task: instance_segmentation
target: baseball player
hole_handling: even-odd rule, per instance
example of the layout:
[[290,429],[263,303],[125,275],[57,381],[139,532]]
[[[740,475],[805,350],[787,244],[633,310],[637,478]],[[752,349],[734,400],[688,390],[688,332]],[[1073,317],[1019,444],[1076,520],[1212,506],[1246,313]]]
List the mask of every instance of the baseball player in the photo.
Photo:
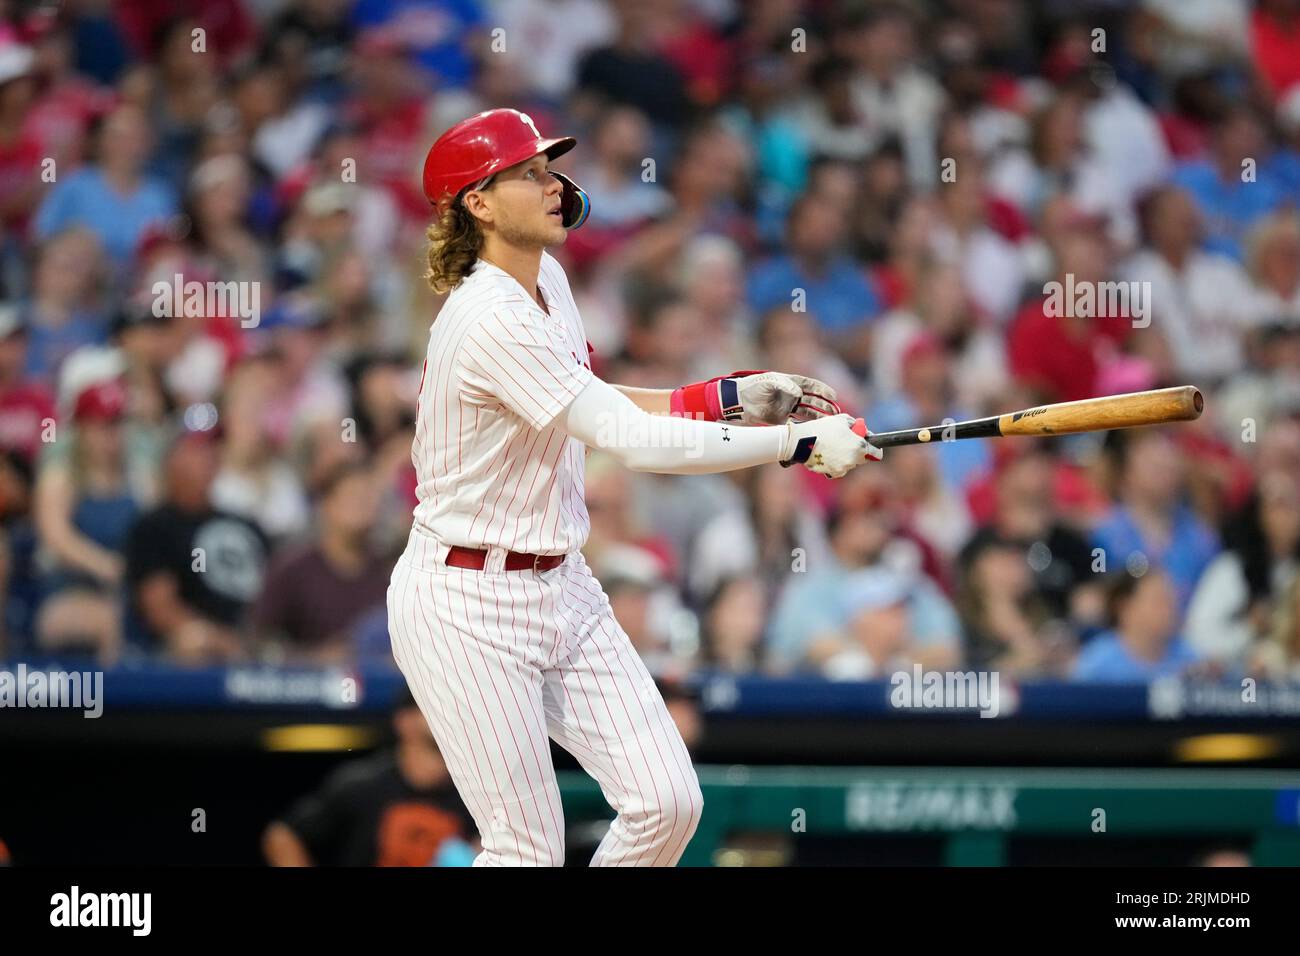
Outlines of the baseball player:
[[617,815],[590,862],[597,866],[670,866],[676,864],[701,818],[702,796],[688,753],[652,678],[611,611],[610,603],[580,552],[590,529],[584,498],[584,446],[601,447],[631,469],[679,474],[721,472],[773,462],[797,463],[834,478],[882,452],[870,444],[864,423],[838,411],[833,390],[817,380],[771,372],[741,372],[669,390],[614,387],[593,375],[584,330],[566,275],[545,247],[560,244],[589,214],[588,196],[569,178],[548,168],[550,161],[576,146],[575,138],[542,138],[529,115],[501,108],[477,114],[451,128],[434,143],[425,162],[422,185],[437,214],[429,229],[428,280],[436,292],[450,292],[431,329],[420,389],[413,451],[418,499],[408,544],[393,572],[386,598],[394,657],[433,732],[457,789],[476,822],[484,846],[474,865],[562,865],[565,827],[547,737],[570,752],[597,781]]

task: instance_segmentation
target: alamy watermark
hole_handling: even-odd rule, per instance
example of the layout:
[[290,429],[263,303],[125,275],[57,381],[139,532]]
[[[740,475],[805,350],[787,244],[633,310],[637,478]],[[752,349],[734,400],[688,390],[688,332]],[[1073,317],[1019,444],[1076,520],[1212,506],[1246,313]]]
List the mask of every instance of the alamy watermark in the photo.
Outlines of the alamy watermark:
[[[703,453],[704,429],[683,427],[679,416],[648,415],[637,409],[620,406],[616,412],[604,412],[599,415],[596,434],[596,448],[685,448],[685,458],[691,460],[699,458]],[[721,424],[720,442],[730,442],[732,431],[739,426]]]
[[68,893],[57,893],[51,896],[50,925],[54,927],[116,927],[131,928],[133,936],[148,936],[151,931],[151,912],[152,894],[148,892],[118,893],[82,892],[79,886],[73,885]]
[[1077,281],[1072,273],[1066,273],[1064,283],[1053,280],[1044,284],[1043,293],[1045,297],[1044,313],[1051,317],[1116,318],[1130,317],[1134,328],[1147,328],[1151,320],[1151,283],[1146,281],[1115,281],[1095,282],[1087,280]]
[[897,709],[923,709],[978,710],[981,718],[997,717],[1001,710],[999,672],[924,671],[918,662],[908,671],[897,671],[891,677],[890,704]]
[[199,318],[222,316],[239,319],[243,328],[254,328],[260,324],[260,281],[184,281],[184,276],[178,273],[170,280],[158,280],[150,287],[153,297],[152,312],[155,317],[164,318],[188,317]]
[[26,664],[20,662],[14,671],[0,670],[0,708],[63,708],[84,710],[83,717],[94,720],[103,714],[103,671],[50,671],[28,670]]

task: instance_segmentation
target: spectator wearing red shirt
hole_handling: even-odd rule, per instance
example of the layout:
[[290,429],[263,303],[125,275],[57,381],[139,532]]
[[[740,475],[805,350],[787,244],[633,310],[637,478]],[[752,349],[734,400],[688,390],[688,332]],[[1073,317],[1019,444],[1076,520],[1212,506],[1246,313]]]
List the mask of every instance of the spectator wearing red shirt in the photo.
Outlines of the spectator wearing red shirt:
[[1267,91],[1275,98],[1279,98],[1300,79],[1300,2],[1296,0],[1260,0],[1251,17],[1251,58]]
[[195,20],[195,29],[202,29],[206,50],[217,54],[225,65],[250,50],[255,39],[256,25],[240,0],[116,0],[114,12],[115,19],[138,57],[153,59],[159,52],[160,41],[168,24],[180,17]]
[[[1101,520],[1110,509],[1110,500],[1090,477],[1085,467],[1063,456],[1053,458],[1052,493],[1053,510],[1063,523],[1075,528],[1088,526]],[[999,503],[999,485],[1002,472],[1015,464],[1019,457],[1035,453],[1035,445],[1029,442],[1054,442],[1053,438],[1027,439],[1013,443],[993,442],[994,465],[990,472],[971,482],[966,491],[966,502],[976,525],[988,525],[996,520]],[[1013,399],[1006,407],[1022,407],[1032,403],[1027,397],[1024,401]]]
[[1197,74],[1180,78],[1173,86],[1171,104],[1157,116],[1172,158],[1176,161],[1192,161],[1206,154],[1210,146],[1212,121],[1224,108],[1227,100],[1215,84],[1212,76]]
[[43,429],[56,418],[53,398],[44,386],[27,380],[24,375],[26,359],[26,330],[20,321],[17,309],[10,306],[0,306],[0,451],[17,453],[32,464],[41,445]]
[[41,193],[40,165],[43,154],[42,145],[27,125],[36,91],[35,79],[32,74],[34,56],[31,48],[0,38],[0,239],[6,238],[11,232],[20,238],[25,232],[27,223]]
[[677,68],[685,83],[688,94],[694,101],[702,105],[714,105],[731,91],[736,74],[735,45],[705,18],[687,16],[688,11],[684,5],[674,13],[683,14],[679,22],[668,28],[667,34],[659,46],[659,52]]
[[39,91],[25,122],[25,132],[42,146],[43,155],[55,160],[59,169],[74,167],[86,158],[90,127],[95,119],[110,109],[115,95],[113,90],[99,85],[76,71],[74,40],[69,25],[50,20],[48,29],[32,40],[35,57],[33,68],[39,82]]
[[[1132,324],[1128,316],[1108,314],[1106,296],[1094,295],[1094,315],[1073,314],[1085,310],[1069,296],[1070,289],[1081,289],[1091,282],[1096,293],[1108,274],[1104,240],[1088,234],[1077,234],[1065,238],[1060,245],[1057,280],[1063,288],[1063,295],[1049,296],[1046,288],[1043,299],[1026,304],[1013,322],[1008,337],[1008,360],[1015,378],[1038,393],[1044,401],[1070,401],[1097,396],[1102,368],[1127,336]],[[1058,310],[1052,307],[1058,303],[1065,307]],[[1048,314],[1060,310],[1064,315]]]
[[343,119],[359,131],[362,153],[357,159],[357,180],[382,184],[407,216],[423,221],[427,218],[429,205],[411,171],[419,168],[420,158],[428,147],[428,132],[426,125],[425,93],[416,70],[406,56],[406,47],[398,35],[375,29],[362,34],[357,45],[354,65],[355,97],[344,105]]

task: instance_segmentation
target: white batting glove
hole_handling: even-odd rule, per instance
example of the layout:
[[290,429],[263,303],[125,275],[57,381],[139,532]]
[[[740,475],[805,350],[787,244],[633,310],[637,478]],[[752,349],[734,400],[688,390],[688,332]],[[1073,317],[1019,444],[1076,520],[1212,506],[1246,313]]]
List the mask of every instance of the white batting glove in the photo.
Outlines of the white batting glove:
[[793,416],[822,417],[839,413],[839,406],[835,402],[836,392],[828,385],[811,377],[768,371],[734,378],[741,408],[740,422],[750,425],[765,424],[769,425],[784,424]]
[[[837,415],[820,417],[808,422],[792,422],[787,425],[789,431],[781,462],[784,467],[798,462],[815,472],[834,478],[841,478],[854,468],[868,460],[881,460],[884,451],[869,442],[870,433],[860,419],[842,413]],[[861,431],[854,430],[856,425]]]

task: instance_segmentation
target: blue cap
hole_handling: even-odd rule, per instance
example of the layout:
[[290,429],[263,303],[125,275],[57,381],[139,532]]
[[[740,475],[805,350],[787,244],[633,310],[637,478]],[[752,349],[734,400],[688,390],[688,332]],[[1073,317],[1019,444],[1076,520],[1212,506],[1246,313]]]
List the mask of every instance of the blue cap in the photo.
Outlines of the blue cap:
[[262,318],[260,325],[264,330],[297,329],[315,329],[325,324],[326,317],[318,302],[310,296],[289,294],[281,297],[275,304]]
[[866,610],[876,610],[897,605],[907,600],[911,590],[910,581],[899,572],[884,567],[869,567],[852,573],[844,583],[841,600],[844,613],[851,617]]

